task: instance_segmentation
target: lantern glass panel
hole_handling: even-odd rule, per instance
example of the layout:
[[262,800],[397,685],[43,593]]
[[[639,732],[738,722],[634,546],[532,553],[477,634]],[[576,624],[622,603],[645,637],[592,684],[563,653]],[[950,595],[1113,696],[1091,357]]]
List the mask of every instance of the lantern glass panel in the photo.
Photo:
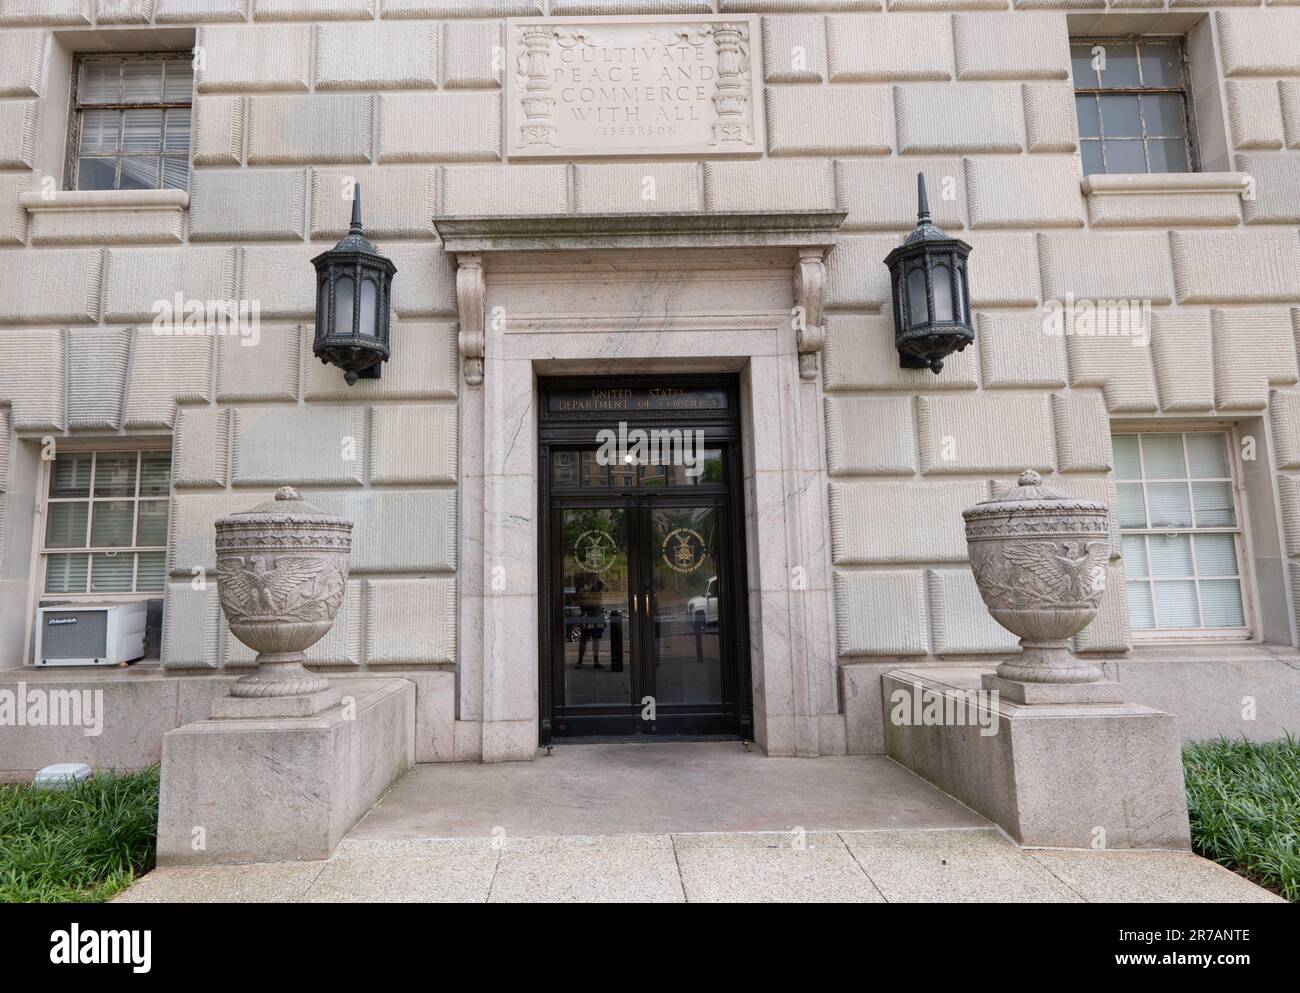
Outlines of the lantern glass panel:
[[335,304],[334,308],[332,330],[334,334],[352,334],[353,305],[354,297],[354,282],[352,276],[342,276],[337,279],[335,285]]
[[361,283],[358,335],[372,338],[376,336],[377,308],[377,292],[375,280],[366,277]]
[[317,326],[320,331],[324,332],[329,328],[328,317],[329,279],[322,279],[319,284],[317,308]]
[[953,318],[953,304],[951,270],[947,264],[938,264],[933,268],[932,275],[934,299],[935,320],[939,322],[951,322]]
[[929,322],[929,308],[927,299],[925,274],[922,268],[912,268],[907,276],[908,320],[910,325],[914,326],[923,325]]

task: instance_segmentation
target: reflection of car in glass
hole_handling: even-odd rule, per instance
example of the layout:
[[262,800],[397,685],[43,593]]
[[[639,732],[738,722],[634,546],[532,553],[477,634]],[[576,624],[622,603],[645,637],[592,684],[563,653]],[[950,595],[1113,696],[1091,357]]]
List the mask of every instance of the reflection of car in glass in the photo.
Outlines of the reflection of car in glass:
[[718,627],[718,577],[710,577],[704,595],[690,598],[687,604],[687,615],[696,626],[701,625],[709,629]]

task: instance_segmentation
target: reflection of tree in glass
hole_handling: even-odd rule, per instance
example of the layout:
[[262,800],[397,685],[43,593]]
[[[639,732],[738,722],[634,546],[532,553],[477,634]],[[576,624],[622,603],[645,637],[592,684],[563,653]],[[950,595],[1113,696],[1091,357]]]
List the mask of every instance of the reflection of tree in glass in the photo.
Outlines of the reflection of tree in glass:
[[604,535],[596,540],[611,553],[608,564],[601,574],[606,584],[625,589],[625,578],[627,574],[627,559],[625,543],[622,536],[623,512],[596,508],[565,510],[563,516],[563,542],[566,574],[565,585],[572,586],[577,575],[590,571],[584,558],[586,549],[578,544],[584,535],[590,534],[587,543],[591,541],[591,536]]
[[700,476],[700,483],[705,484],[721,484],[723,480],[723,465],[720,457],[713,457],[715,453],[709,452],[709,457],[704,463],[703,471]]

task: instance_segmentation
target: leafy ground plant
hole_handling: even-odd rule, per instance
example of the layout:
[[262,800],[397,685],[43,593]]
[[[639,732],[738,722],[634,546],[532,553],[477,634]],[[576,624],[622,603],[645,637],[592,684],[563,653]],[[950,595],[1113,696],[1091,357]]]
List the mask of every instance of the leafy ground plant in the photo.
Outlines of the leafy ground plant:
[[1183,754],[1193,847],[1197,852],[1282,895],[1291,902],[1300,902],[1300,742],[1289,736],[1284,740],[1262,743],[1221,739],[1188,745]]
[[69,789],[37,790],[29,786],[0,785],[0,902],[103,902],[113,896],[154,865],[159,787],[159,770],[155,767],[135,775],[100,774]]

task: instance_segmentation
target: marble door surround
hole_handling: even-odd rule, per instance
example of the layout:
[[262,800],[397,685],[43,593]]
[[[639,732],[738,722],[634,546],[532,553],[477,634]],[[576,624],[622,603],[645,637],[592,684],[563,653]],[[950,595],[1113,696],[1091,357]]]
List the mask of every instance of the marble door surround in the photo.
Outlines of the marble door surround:
[[820,351],[826,258],[845,214],[827,211],[807,213],[590,215],[440,218],[435,226],[455,264],[463,383],[460,411],[461,499],[457,752],[480,753],[484,762],[532,759],[538,744],[538,378],[542,376],[694,372],[737,373],[741,384],[752,683],[756,741],[768,754],[812,756],[846,751],[835,658]]

